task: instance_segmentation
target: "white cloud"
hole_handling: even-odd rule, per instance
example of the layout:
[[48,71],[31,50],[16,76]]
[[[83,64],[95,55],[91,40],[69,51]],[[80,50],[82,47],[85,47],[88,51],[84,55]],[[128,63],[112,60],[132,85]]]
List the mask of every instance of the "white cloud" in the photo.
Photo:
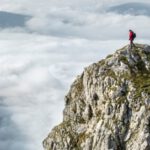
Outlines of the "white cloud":
[[[46,18],[34,18],[28,21],[27,24],[28,28],[33,31],[45,34],[49,34],[54,36],[69,37],[77,37],[91,39],[107,40],[116,39],[127,39],[128,29],[133,28],[131,29],[136,30],[137,34],[138,32],[142,32],[142,37],[140,38],[148,38],[150,35],[150,31],[148,30],[150,21],[150,18],[145,16],[135,16],[127,15],[123,16],[123,15],[109,13],[105,14],[100,14],[84,13],[80,14],[80,12],[76,12],[69,10],[71,11],[67,11],[63,14],[64,13],[60,14],[55,13],[55,18],[51,13],[51,16],[47,16]],[[69,14],[70,15],[65,15],[65,14]]]

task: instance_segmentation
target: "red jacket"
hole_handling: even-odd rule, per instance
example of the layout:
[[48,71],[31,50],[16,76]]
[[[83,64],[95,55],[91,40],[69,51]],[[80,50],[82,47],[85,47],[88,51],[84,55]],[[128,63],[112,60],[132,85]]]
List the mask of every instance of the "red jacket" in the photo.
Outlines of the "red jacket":
[[129,31],[129,40],[133,40],[133,32],[131,31]]

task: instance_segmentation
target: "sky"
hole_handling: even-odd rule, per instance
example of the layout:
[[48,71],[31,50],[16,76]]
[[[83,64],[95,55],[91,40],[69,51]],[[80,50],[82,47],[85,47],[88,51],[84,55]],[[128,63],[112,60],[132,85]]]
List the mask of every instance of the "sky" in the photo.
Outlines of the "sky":
[[129,43],[128,38],[128,30],[132,29],[137,33],[136,43],[149,44],[150,32],[149,26],[150,22],[150,2],[147,0],[140,1],[136,0],[100,0],[34,0],[30,1],[24,0],[0,0],[0,150],[43,150],[42,142],[54,126],[59,124],[63,120],[64,98],[70,87],[71,83],[75,80],[76,76],[82,73],[85,67],[104,58],[109,54],[112,54],[116,50]]

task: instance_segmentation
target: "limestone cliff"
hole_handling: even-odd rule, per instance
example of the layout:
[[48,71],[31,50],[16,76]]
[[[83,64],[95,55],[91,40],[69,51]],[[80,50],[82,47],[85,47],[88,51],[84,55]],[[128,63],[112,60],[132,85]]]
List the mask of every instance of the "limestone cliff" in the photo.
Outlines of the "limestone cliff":
[[65,108],[63,114],[63,122],[54,128],[48,136],[43,142],[44,150],[110,150],[150,150],[150,46],[137,44],[135,49],[130,50],[128,45],[117,51],[112,55],[108,56],[104,59],[87,67],[80,76],[79,75],[71,86],[70,90],[65,98]]

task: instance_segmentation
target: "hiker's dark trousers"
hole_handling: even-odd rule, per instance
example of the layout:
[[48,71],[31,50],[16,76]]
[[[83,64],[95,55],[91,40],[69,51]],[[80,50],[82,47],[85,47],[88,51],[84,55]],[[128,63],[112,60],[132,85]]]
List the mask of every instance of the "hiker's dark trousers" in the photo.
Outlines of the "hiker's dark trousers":
[[135,46],[132,39],[131,41],[130,39],[130,48],[135,47]]

